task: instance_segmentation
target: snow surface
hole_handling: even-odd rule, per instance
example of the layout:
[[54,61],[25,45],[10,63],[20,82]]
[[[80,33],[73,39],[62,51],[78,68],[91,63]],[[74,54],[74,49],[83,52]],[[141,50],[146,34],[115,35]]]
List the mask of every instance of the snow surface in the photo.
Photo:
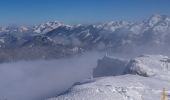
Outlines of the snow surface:
[[[169,71],[170,73],[169,66],[169,59],[167,56],[157,55],[143,55],[133,59],[128,63],[127,67],[128,68],[124,71],[130,73],[125,75],[114,76],[95,78],[92,81],[76,85],[64,93],[55,97],[48,99],[49,100],[160,100],[161,98],[161,94],[164,87],[166,90],[167,96],[167,100],[170,100],[170,84]],[[160,77],[155,77],[158,76]]]
[[168,56],[156,55],[143,55],[141,56],[131,60],[127,66],[127,71],[126,69],[125,73],[136,74],[143,76],[150,77],[157,77],[162,78],[166,77],[166,79],[169,78],[170,80],[169,74],[170,76],[170,58],[166,57]]
[[158,79],[152,78],[148,78],[136,75],[121,75],[123,76],[108,77],[104,77],[95,79],[95,82],[88,83],[80,85],[78,85],[69,90],[69,92],[64,95],[59,96],[56,98],[52,98],[47,100],[160,100],[161,96],[162,88],[164,87],[168,90],[170,90],[170,81],[163,81]]

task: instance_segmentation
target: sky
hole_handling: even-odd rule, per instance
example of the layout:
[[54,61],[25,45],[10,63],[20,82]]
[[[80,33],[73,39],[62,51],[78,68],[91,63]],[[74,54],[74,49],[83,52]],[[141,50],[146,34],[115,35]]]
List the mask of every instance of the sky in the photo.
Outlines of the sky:
[[83,24],[94,23],[105,22],[115,20],[123,20],[134,21],[141,20],[150,16],[154,14],[169,15],[170,15],[170,0],[0,0],[0,25],[15,24],[26,24],[26,25],[42,23],[48,21],[52,21],[57,20],[65,23],[72,24],[85,23]]

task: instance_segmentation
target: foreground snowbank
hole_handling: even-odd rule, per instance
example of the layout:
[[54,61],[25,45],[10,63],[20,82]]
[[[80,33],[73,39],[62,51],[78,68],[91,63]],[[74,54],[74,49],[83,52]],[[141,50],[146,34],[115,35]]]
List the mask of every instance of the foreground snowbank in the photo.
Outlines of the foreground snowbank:
[[[129,62],[124,71],[127,75],[114,76],[98,78],[95,78],[94,81],[83,84],[77,85],[72,88],[62,95],[59,96],[55,98],[47,99],[50,100],[160,100],[161,96],[162,89],[166,87],[167,96],[167,100],[169,100],[170,98],[169,94],[170,86],[170,60],[168,57],[160,55],[144,55],[133,59]],[[114,67],[112,68],[116,68],[118,67]],[[113,66],[115,65],[114,63]]]
[[105,77],[96,79],[95,82],[88,83],[80,85],[78,85],[72,88],[69,92],[64,95],[59,96],[56,98],[52,98],[48,100],[160,100],[161,96],[161,92],[163,87],[165,87],[168,91],[170,88],[170,82],[168,81],[162,81],[158,79],[153,78],[149,78],[136,75],[120,75],[122,76],[109,77]]
[[168,56],[156,55],[144,55],[140,56],[131,60],[128,64],[125,73],[134,74],[136,74],[147,77],[155,77],[163,79],[167,79],[170,80],[170,58],[166,57]]

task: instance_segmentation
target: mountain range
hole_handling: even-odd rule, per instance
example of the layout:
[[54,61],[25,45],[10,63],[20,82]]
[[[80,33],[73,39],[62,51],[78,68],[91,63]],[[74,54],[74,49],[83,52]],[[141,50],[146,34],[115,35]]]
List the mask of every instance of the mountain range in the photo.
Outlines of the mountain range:
[[72,55],[91,50],[105,51],[106,50],[110,52],[134,52],[132,53],[139,52],[164,52],[164,50],[168,51],[170,50],[169,46],[170,38],[170,17],[165,15],[153,15],[147,19],[140,22],[115,21],[107,22],[109,23],[95,24],[84,25],[82,24],[72,25],[68,25],[58,21],[49,22],[45,23],[35,26],[12,26],[0,27],[0,48],[1,54],[0,61],[12,61],[18,59],[35,59],[42,58],[46,59],[63,57],[65,56]]

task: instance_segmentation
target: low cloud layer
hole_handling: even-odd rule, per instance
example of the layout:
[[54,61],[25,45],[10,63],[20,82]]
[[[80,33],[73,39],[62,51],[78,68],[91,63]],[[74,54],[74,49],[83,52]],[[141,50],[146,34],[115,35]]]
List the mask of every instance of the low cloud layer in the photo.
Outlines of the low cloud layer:
[[92,73],[92,69],[96,66],[97,62],[97,60],[100,56],[96,53],[91,54],[90,52],[90,54],[86,54],[77,57],[64,59],[56,60],[44,61],[46,60],[32,61],[23,61],[12,63],[8,63],[0,64],[0,100],[29,100],[40,100],[53,96],[55,96],[68,88],[74,83],[82,80],[91,77]]

